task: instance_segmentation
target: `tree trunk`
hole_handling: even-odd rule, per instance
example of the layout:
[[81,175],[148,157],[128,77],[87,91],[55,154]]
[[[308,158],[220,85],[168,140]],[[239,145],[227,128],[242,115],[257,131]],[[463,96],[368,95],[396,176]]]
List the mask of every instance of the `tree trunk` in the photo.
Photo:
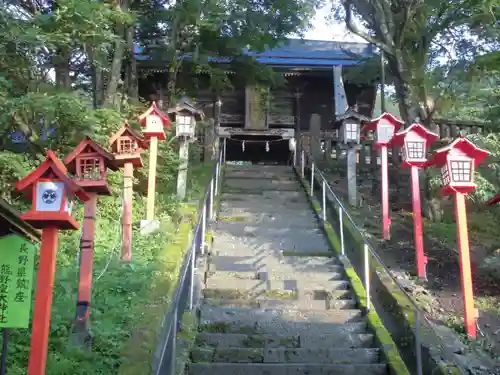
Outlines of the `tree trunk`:
[[57,88],[69,90],[71,89],[70,65],[71,55],[71,50],[66,47],[62,48],[58,48],[54,57],[54,64],[56,84]]
[[138,102],[139,100],[138,84],[137,63],[134,54],[134,34],[135,30],[133,26],[129,26],[126,31],[127,47],[128,61],[127,65],[126,86],[126,91],[130,100],[134,102]]
[[[116,34],[123,38],[116,41],[107,82],[107,85],[104,96],[103,105],[107,107],[114,105],[120,81],[122,76],[123,60],[125,53],[126,44],[125,25],[121,24],[115,26]],[[120,3],[118,1],[116,6],[123,11],[128,11],[130,4],[130,0],[124,0]]]

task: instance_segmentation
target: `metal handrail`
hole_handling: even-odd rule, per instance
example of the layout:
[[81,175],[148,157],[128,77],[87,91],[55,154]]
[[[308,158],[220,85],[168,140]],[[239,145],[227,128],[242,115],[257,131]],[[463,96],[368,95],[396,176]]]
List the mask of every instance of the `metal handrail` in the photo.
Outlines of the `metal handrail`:
[[174,375],[176,371],[177,348],[176,344],[177,336],[182,324],[182,316],[185,311],[192,311],[195,306],[195,295],[196,269],[198,256],[204,257],[205,253],[205,239],[207,222],[215,220],[214,201],[220,191],[219,187],[221,174],[221,167],[224,162],[225,156],[225,147],[223,147],[219,153],[212,177],[205,190],[203,198],[200,202],[198,208],[198,215],[192,241],[183,262],[178,283],[168,311],[163,319],[161,327],[162,331],[160,343],[153,359],[152,367],[154,375]]
[[[420,308],[397,279],[392,274],[372,245],[352,218],[326,179],[323,173],[317,166],[312,158],[307,158],[303,149],[301,147],[300,152],[300,176],[305,180],[305,169],[307,165],[310,169],[310,196],[314,196],[314,184],[316,176],[318,176],[322,192],[321,213],[323,221],[327,221],[327,200],[329,195],[333,198],[334,202],[338,207],[339,228],[341,251],[341,255],[349,259],[345,253],[344,230],[344,226],[343,217],[345,216],[354,230],[355,234],[359,236],[363,245],[363,265],[364,277],[363,283],[365,290],[366,306],[369,311],[372,304],[371,300],[370,281],[370,268],[369,261],[370,255],[378,262],[383,270],[389,277],[403,295],[406,296],[410,306],[414,313],[415,327],[415,343],[416,367],[417,375],[423,375],[422,346],[421,335],[422,337],[422,328],[421,319],[430,326],[432,327],[432,323],[427,318]],[[440,345],[449,358],[453,358],[452,354],[444,345]],[[461,366],[457,366],[461,373],[465,374]],[[436,334],[436,339],[441,340]],[[294,161],[294,167],[298,163]]]

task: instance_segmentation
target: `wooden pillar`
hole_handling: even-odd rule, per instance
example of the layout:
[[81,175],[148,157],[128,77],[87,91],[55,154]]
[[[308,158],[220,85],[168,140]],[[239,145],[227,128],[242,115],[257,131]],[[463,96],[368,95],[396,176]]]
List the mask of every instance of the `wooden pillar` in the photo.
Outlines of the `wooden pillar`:
[[319,114],[312,114],[310,121],[310,140],[311,154],[314,160],[319,160],[322,156],[320,140],[321,126],[321,118]]
[[123,187],[123,211],[122,224],[123,238],[121,258],[123,262],[129,262],[132,258],[132,216],[133,194],[133,165],[130,161],[124,164]]

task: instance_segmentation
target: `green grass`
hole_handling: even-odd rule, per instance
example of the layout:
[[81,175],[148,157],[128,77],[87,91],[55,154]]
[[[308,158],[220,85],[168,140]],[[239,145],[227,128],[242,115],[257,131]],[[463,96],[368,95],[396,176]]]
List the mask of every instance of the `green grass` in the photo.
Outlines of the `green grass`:
[[[181,205],[173,199],[171,191],[170,196],[157,196],[157,217],[162,225],[158,233],[144,237],[140,235],[138,222],[145,217],[146,199],[138,194],[134,194],[133,260],[128,264],[122,264],[119,259],[121,237],[120,230],[121,199],[119,195],[101,198],[98,205],[98,216],[96,225],[94,275],[90,318],[93,337],[91,351],[84,351],[72,346],[70,338],[72,332],[77,293],[78,274],[77,259],[80,231],[61,234],[54,292],[47,369],[46,373],[51,375],[148,374],[162,319],[169,306],[170,299],[176,283],[183,256],[189,244],[192,221],[195,216],[192,205]],[[26,374],[29,346],[30,330],[11,330],[8,370],[9,375]],[[188,189],[188,197],[192,200],[201,198],[212,171],[212,164],[190,168],[192,175]],[[80,209],[78,213],[80,219],[82,214]]]

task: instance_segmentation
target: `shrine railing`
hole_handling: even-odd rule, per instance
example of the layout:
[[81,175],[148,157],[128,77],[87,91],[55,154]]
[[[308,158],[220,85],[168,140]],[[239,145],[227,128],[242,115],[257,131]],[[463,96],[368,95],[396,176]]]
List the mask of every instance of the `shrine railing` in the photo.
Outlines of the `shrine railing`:
[[197,289],[202,286],[196,284],[199,279],[196,272],[198,261],[205,256],[205,242],[207,225],[210,221],[215,220],[215,209],[214,205],[215,199],[220,192],[220,186],[221,168],[224,161],[224,149],[221,149],[211,179],[206,188],[204,195],[199,204],[198,211],[198,215],[193,234],[193,238],[188,250],[185,255],[178,282],[168,310],[162,322],[159,344],[152,363],[153,374],[158,375],[174,375],[178,372],[176,367],[178,358],[177,341],[178,333],[182,326],[182,322],[183,314],[188,311],[192,311],[195,307],[197,295]]
[[[455,356],[436,333],[433,325],[413,300],[403,285],[395,278],[351,216],[346,208],[325,177],[312,156],[303,149],[298,148],[294,164],[297,171],[302,178],[309,181],[310,188],[309,195],[317,198],[320,203],[322,220],[330,223],[335,231],[339,240],[341,256],[346,258],[361,278],[365,292],[366,305],[368,310],[375,309],[398,347],[400,354],[411,373],[416,375],[446,373],[441,371],[435,372],[437,368],[449,368],[455,374],[466,374],[463,369],[455,365]],[[403,310],[398,313],[394,313],[398,309]],[[396,301],[395,295],[399,296]],[[404,306],[399,305],[404,302]]]

